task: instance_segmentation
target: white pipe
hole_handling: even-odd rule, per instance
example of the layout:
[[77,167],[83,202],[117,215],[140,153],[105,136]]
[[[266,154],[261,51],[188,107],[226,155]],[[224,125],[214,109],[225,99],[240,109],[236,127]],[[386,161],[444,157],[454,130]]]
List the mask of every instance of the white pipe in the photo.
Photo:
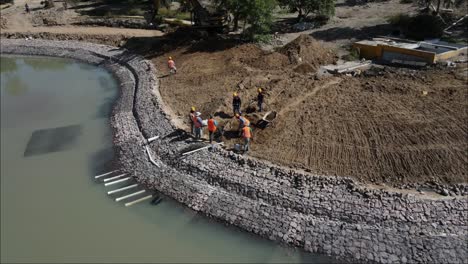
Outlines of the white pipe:
[[117,183],[123,182],[128,180],[132,178],[130,177],[126,177],[128,178],[125,178],[115,181],[103,184],[105,185],[103,186],[108,186],[113,185]]
[[119,192],[133,188],[137,187],[139,185],[137,184],[132,184],[134,185],[130,185],[119,189],[113,190],[108,192],[108,195]]
[[145,146],[146,152],[147,154],[149,159],[152,164],[158,167],[160,167],[154,160],[150,153],[149,147],[147,145]]
[[123,174],[121,174],[114,177],[104,179],[103,181],[106,182],[114,180],[126,175],[125,173]]
[[125,204],[126,208],[127,207],[132,205],[146,200],[152,198],[152,195],[148,195],[148,196],[141,198]]
[[119,170],[115,170],[110,172],[109,172],[99,175],[95,176],[95,179],[97,179],[111,174]]
[[120,197],[115,199],[116,202],[118,202],[125,199],[132,197],[145,192],[145,190],[142,190],[137,192],[124,196]]
[[221,143],[218,143],[210,145],[197,149],[187,152],[186,152],[181,155],[187,155],[201,150],[209,148],[213,146],[220,145],[224,144],[224,142],[219,142]]
[[154,136],[156,137],[149,138],[148,137],[147,142],[150,143],[159,138],[159,136]]

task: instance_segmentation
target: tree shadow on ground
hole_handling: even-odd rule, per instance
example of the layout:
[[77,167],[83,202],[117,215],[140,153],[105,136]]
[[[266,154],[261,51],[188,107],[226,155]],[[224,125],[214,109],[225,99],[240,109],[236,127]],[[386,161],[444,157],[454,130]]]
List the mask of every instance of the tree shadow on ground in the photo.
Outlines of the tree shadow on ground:
[[167,139],[172,138],[170,141],[170,142],[185,141],[193,137],[189,134],[189,133],[182,129],[176,129],[176,130],[165,136],[164,135],[164,139]]
[[223,111],[220,111],[215,113],[214,114],[215,117],[219,117],[223,119],[228,119],[234,117],[228,114]]
[[309,34],[316,39],[327,41],[331,41],[349,39],[364,39],[377,36],[378,35],[384,35],[392,32],[392,26],[389,24],[379,24],[379,25],[364,27],[357,29],[352,28],[348,27],[336,27],[319,31],[314,32]]

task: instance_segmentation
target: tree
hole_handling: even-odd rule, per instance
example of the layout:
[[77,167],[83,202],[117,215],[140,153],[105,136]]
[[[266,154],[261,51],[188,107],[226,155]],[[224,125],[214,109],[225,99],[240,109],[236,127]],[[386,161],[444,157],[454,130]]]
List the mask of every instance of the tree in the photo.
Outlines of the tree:
[[301,20],[307,17],[310,13],[315,13],[318,15],[329,17],[334,15],[335,7],[335,0],[279,0],[282,7],[288,8],[292,11],[298,11],[298,19]]
[[272,12],[277,4],[276,0],[216,0],[216,2],[220,8],[226,9],[230,13],[233,15],[234,30],[237,30],[239,25],[239,21],[243,20],[251,25],[249,30],[250,34],[262,34],[266,33],[269,29],[272,21]]

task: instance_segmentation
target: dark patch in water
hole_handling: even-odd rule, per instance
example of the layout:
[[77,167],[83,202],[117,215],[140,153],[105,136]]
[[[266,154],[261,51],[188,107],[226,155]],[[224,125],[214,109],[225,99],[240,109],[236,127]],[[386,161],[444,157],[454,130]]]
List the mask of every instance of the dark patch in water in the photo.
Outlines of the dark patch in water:
[[112,107],[114,103],[114,98],[106,98],[104,103],[101,105],[100,105],[96,114],[96,118],[109,118],[112,112]]
[[100,150],[91,154],[88,161],[88,169],[91,175],[95,176],[96,175],[102,174],[114,170],[114,166],[113,161],[115,150],[114,152],[114,147],[108,147]]
[[73,125],[69,126],[56,128],[37,130],[33,132],[25,151],[24,154],[25,157],[36,155],[46,154],[48,153],[62,151],[70,149],[77,144],[77,139],[82,133],[82,125]]

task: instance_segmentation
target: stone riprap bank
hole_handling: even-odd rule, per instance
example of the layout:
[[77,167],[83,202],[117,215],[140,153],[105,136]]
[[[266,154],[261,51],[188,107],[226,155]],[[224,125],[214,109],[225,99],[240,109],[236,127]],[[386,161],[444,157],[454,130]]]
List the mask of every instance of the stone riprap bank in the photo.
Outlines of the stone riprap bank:
[[[468,201],[467,197],[439,199],[430,199],[409,194],[393,193],[381,190],[366,189],[350,178],[318,176],[281,167],[228,152],[220,149],[212,151],[201,151],[182,158],[180,154],[191,147],[184,133],[176,128],[163,110],[164,105],[159,94],[156,70],[150,62],[127,51],[107,46],[78,42],[1,39],[1,53],[66,57],[105,67],[111,71],[120,82],[120,97],[115,104],[111,121],[114,131],[114,138],[117,160],[122,170],[149,186],[167,195],[197,211],[273,240],[291,244],[311,252],[322,253],[351,261],[390,263],[463,263],[468,259],[467,233]],[[160,139],[150,144],[150,150],[158,166],[151,164],[144,149],[145,139],[159,134]]]

